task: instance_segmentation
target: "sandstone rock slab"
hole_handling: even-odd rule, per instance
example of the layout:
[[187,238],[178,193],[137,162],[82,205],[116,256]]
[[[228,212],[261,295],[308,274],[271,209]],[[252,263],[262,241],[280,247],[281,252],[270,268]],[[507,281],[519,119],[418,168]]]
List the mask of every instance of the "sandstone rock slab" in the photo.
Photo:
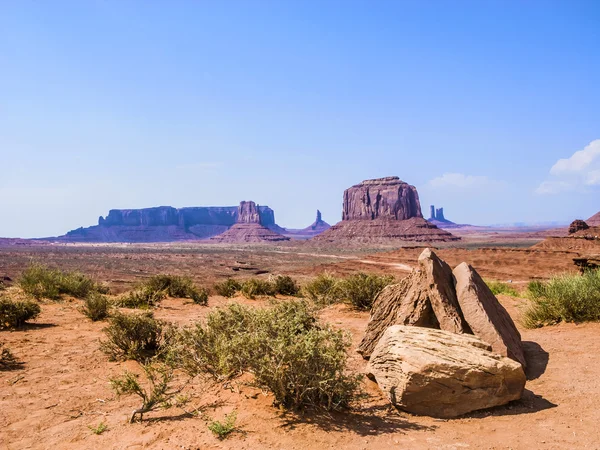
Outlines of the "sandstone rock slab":
[[473,411],[505,404],[521,397],[526,381],[525,373],[519,363],[491,352],[490,346],[474,336],[418,327],[395,325],[386,330],[372,353],[367,369],[368,375],[376,381],[393,405],[411,413],[443,418],[451,418]]
[[465,320],[474,334],[481,339],[491,345],[492,351],[517,361],[526,367],[526,361],[522,347],[520,334],[514,322],[507,311],[499,302],[479,274],[469,265],[463,262],[455,268],[453,272],[456,283],[456,293],[459,305]]

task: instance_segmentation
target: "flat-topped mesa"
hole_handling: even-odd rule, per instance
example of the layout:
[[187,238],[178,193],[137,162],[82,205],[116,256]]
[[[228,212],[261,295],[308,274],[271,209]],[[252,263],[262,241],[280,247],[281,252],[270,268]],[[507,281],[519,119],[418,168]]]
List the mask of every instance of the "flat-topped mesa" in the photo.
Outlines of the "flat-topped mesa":
[[344,191],[342,220],[368,220],[381,219],[404,220],[415,217],[422,218],[420,203],[416,188],[401,180],[395,176],[370,180],[366,180]]

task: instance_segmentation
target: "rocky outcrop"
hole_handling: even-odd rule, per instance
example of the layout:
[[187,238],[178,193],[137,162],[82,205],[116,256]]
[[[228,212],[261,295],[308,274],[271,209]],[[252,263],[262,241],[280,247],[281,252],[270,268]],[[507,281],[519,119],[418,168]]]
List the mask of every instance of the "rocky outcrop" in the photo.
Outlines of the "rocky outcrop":
[[76,229],[56,239],[61,241],[84,242],[162,242],[205,239],[221,234],[237,223],[258,223],[263,226],[276,231],[282,230],[275,222],[274,213],[272,209],[266,206],[259,206],[251,202],[242,202],[243,206],[239,207],[187,207],[178,209],[167,206],[139,209],[111,209],[106,217],[100,217],[97,226]]
[[505,404],[521,397],[526,381],[524,371],[520,364],[508,358],[492,353],[489,345],[474,336],[423,328],[397,325],[387,328],[374,350],[367,367],[369,377],[374,379],[393,405],[411,413],[443,418],[451,418],[473,411]]
[[316,218],[315,222],[308,227],[303,230],[308,231],[306,232],[310,231],[319,233],[328,229],[331,227],[328,223],[323,220],[321,212],[318,209],[316,213]]
[[452,271],[450,267],[429,249],[425,249],[419,257],[419,269],[412,272],[410,276],[404,279],[398,284],[387,286],[378,296],[371,310],[371,316],[364,336],[358,348],[358,352],[365,358],[369,357],[386,329],[393,325],[410,325],[420,327],[441,329],[455,333],[471,332],[463,319],[456,296]]
[[[284,241],[289,240],[289,237],[284,236],[263,225],[263,219],[260,207],[251,201],[242,201],[238,207],[237,222],[233,226],[223,233],[211,238],[211,242],[226,243],[245,243],[268,242]],[[269,217],[269,222],[272,218],[274,223],[274,218]]]
[[404,220],[416,217],[422,218],[420,203],[416,188],[402,181],[396,176],[366,180],[348,189],[344,193],[342,220],[366,220],[383,219]]
[[584,221],[579,219],[574,221],[570,224],[568,231],[569,234],[573,234],[579,232],[577,231],[586,230],[590,228],[588,224]]
[[317,211],[316,220],[309,226],[305,228],[301,229],[285,229],[278,232],[293,239],[300,240],[304,240],[309,239],[325,231],[331,227],[328,223],[323,220],[321,213],[318,209]]
[[402,181],[397,177],[388,177],[372,180],[367,180],[344,191],[342,221],[314,238],[315,242],[346,245],[394,244],[399,241],[432,242],[460,240],[458,238],[423,219],[418,194],[416,188]]
[[521,342],[521,337],[514,322],[506,310],[498,301],[485,282],[471,266],[463,262],[454,269],[453,273],[456,285],[456,296],[464,319],[474,334],[491,345],[492,350],[496,353],[519,362],[525,368],[526,362]]

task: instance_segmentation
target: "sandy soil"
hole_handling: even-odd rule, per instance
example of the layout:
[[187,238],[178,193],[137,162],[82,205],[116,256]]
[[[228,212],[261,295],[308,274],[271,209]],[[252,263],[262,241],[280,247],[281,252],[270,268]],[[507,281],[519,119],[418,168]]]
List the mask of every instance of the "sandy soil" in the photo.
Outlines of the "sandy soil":
[[[192,399],[186,411],[199,410],[196,417],[176,408],[148,414],[144,423],[127,424],[127,419],[138,403],[134,397],[115,398],[107,379],[125,370],[140,371],[135,363],[110,363],[98,347],[105,323],[91,323],[78,311],[79,301],[44,302],[40,318],[22,331],[0,331],[0,338],[23,364],[15,370],[0,372],[0,449],[46,448],[101,449],[199,449],[222,448],[251,449],[267,448],[280,449],[333,448],[366,449],[403,448],[426,449],[495,448],[531,449],[600,448],[600,407],[599,350],[600,324],[566,324],[534,330],[521,329],[529,365],[527,389],[521,401],[453,420],[440,420],[401,413],[391,408],[374,383],[364,380],[366,398],[345,414],[293,416],[272,407],[272,397],[240,380],[225,385],[196,379],[185,391]],[[325,270],[343,274],[364,270],[405,275],[423,248],[407,248],[373,254],[289,248],[235,247],[207,249],[201,246],[47,246],[38,248],[0,249],[0,275],[16,276],[32,258],[68,269],[78,269],[108,281],[115,290],[124,290],[135,281],[160,272],[191,274],[201,285],[229,276],[241,277],[286,272],[301,280]],[[578,252],[509,248],[439,249],[438,254],[452,265],[468,260],[487,278],[522,282],[573,269],[572,259]],[[155,316],[184,326],[202,318],[212,309],[229,301],[214,295],[206,308],[177,299],[166,299],[156,311]],[[322,311],[323,319],[352,333],[355,347],[361,338],[369,316],[336,304]],[[237,410],[240,430],[221,442],[207,429],[207,422]],[[501,301],[517,321],[525,300],[501,296]],[[366,364],[357,353],[351,352],[349,369],[361,372]],[[104,421],[109,429],[100,435],[93,434],[89,427]],[[235,299],[255,306],[266,302]]]
[[[103,448],[128,449],[145,448],[168,449],[232,448],[245,449],[268,448],[286,449],[321,448],[379,449],[390,448],[528,448],[598,448],[600,444],[600,411],[596,405],[600,394],[600,362],[596,356],[600,324],[564,325],[535,330],[522,330],[529,365],[527,389],[522,399],[509,405],[471,414],[456,420],[439,420],[400,413],[390,408],[373,383],[367,380],[363,386],[369,397],[350,412],[330,416],[287,416],[272,406],[272,397],[240,382],[222,385],[197,380],[186,391],[193,397],[187,411],[198,407],[202,413],[196,418],[176,408],[147,414],[145,422],[130,425],[125,422],[137,403],[133,398],[115,398],[106,380],[126,369],[136,371],[136,364],[108,362],[106,356],[97,349],[104,324],[84,320],[73,302],[43,304],[43,313],[35,324],[22,331],[2,332],[2,338],[24,364],[18,369],[0,374],[0,447],[10,449],[35,448]],[[226,299],[212,297],[208,308],[169,298],[156,312],[157,317],[185,325],[204,316],[210,308],[224,304]],[[322,318],[351,332],[357,345],[368,319],[368,314],[350,311],[342,305],[325,309]],[[218,441],[207,428],[207,420],[221,417],[234,409],[238,411],[238,424],[242,429],[224,441]],[[518,300],[502,296],[502,301],[514,315],[518,315]],[[353,352],[350,365],[353,370],[363,370],[365,362]],[[108,431],[96,436],[88,429],[102,421],[108,425]]]

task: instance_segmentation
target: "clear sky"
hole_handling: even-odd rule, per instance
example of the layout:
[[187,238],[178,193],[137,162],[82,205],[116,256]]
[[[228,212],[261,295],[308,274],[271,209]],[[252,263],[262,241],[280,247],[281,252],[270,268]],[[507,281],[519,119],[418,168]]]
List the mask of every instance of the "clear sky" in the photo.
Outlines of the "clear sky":
[[73,228],[92,225],[111,208],[136,208],[162,205],[181,206],[237,205],[243,199],[273,207],[280,226],[305,227],[313,221],[317,207],[332,225],[341,218],[342,190],[365,179],[395,175],[417,187],[425,214],[431,202],[443,207],[450,221],[479,224],[586,219],[600,208],[600,1],[465,1],[299,1],[50,1],[1,1],[0,7],[0,237],[35,237],[62,234]]

